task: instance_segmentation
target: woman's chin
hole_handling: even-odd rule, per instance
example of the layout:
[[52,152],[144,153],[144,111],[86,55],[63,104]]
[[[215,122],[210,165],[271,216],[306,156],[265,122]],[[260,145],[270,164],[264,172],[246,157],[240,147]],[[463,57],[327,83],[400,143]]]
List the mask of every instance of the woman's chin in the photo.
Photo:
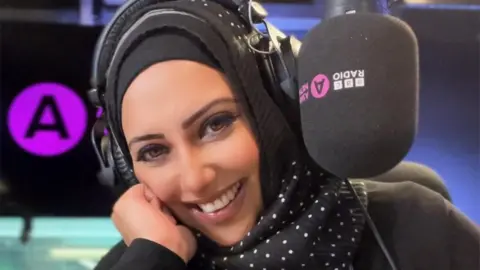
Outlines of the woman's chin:
[[253,226],[253,222],[251,226],[246,226],[234,228],[223,228],[225,229],[217,228],[209,230],[204,230],[204,235],[210,239],[215,242],[220,246],[225,247],[229,247],[234,245],[238,243],[244,239]]
[[245,238],[246,234],[242,234],[244,235],[238,235],[235,237],[236,236],[225,237],[225,235],[217,235],[217,237],[214,236],[210,237],[210,239],[217,243],[219,246],[224,247],[229,247],[234,245],[238,243]]

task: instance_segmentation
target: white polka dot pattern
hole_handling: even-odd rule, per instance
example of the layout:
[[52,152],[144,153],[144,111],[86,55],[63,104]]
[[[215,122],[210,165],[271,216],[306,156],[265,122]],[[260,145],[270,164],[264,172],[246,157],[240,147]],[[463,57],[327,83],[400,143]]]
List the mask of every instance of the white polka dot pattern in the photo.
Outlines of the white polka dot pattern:
[[[346,186],[341,184],[341,180],[329,177],[322,173],[315,179],[315,173],[308,174],[296,161],[292,167],[293,174],[290,181],[286,181],[283,191],[278,197],[279,201],[270,211],[259,217],[257,226],[247,233],[246,237],[236,245],[228,248],[229,255],[220,257],[211,254],[199,256],[208,259],[199,260],[201,265],[200,269],[244,269],[248,268],[297,270],[297,268],[310,269],[348,269],[352,262],[352,258],[360,238],[363,227],[363,219],[355,199],[351,195]],[[315,181],[324,184],[315,188]],[[299,181],[312,183],[305,186]],[[282,203],[281,199],[289,200],[287,204]],[[338,202],[342,201],[342,208]],[[302,185],[305,189],[299,189]]]
[[[306,168],[301,160],[291,161],[290,168],[287,174],[275,181],[281,185],[279,192],[275,194],[275,200],[258,219],[255,227],[240,241],[232,247],[220,247],[200,233],[196,233],[199,246],[197,254],[189,264],[187,269],[206,269],[229,270],[259,269],[272,270],[282,269],[286,270],[309,269],[349,269],[364,227],[364,219],[358,203],[341,179],[336,178],[316,169]],[[248,27],[232,12],[228,11],[212,1],[204,0],[187,0],[190,5],[197,4],[199,8],[207,10],[212,14],[209,18],[229,29],[231,38],[228,43],[233,45],[239,52],[232,52],[233,58],[252,53],[247,43]],[[366,194],[363,187],[357,187],[359,196],[366,202]],[[261,181],[273,181],[274,179],[262,179]]]

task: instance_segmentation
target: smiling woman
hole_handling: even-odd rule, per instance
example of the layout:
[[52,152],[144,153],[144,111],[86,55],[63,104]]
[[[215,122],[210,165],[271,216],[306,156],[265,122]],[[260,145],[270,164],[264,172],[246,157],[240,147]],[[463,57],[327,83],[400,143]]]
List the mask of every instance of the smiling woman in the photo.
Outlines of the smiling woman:
[[[126,154],[140,184],[129,189],[115,205],[112,218],[127,244],[131,246],[146,244],[139,240],[138,231],[146,239],[172,251],[178,256],[162,256],[162,262],[169,264],[181,258],[195,269],[218,267],[228,269],[237,266],[243,268],[294,268],[301,262],[305,267],[316,268],[323,264],[340,267],[351,263],[353,253],[359,243],[364,224],[358,201],[342,182],[304,159],[301,148],[282,113],[264,88],[254,53],[249,48],[245,38],[245,26],[230,12],[213,3],[179,1],[174,4],[203,7],[221,23],[228,22],[226,37],[234,35],[227,48],[207,24],[191,24],[188,16],[170,17],[180,29],[185,24],[192,28],[187,31],[167,29],[163,31],[152,31],[135,39],[130,39],[116,50],[121,56],[112,64],[105,98],[112,134],[119,138],[119,148]],[[129,217],[134,214],[139,218],[142,211],[151,212],[142,219],[142,230]],[[325,242],[318,240],[326,237],[335,230],[335,237]],[[358,186],[359,197],[365,198],[364,186]],[[331,224],[327,218],[330,214],[340,218]],[[328,249],[331,253],[319,253],[318,249]],[[255,260],[259,253],[266,259]],[[237,50],[241,55],[231,54]]]
[[[196,228],[221,245],[228,246],[240,241],[253,225],[262,205],[260,192],[258,160],[258,148],[245,116],[238,105],[228,84],[218,71],[210,67],[215,65],[183,60],[171,60],[152,65],[139,74],[128,87],[123,100],[122,109],[122,126],[132,159],[137,179],[152,191],[154,195],[169,207],[177,218],[190,227]],[[178,45],[171,48],[170,57],[177,51],[182,54],[178,47],[182,47],[182,52],[188,49],[179,45],[189,41],[183,37],[166,35],[146,42],[156,46],[167,40]],[[126,67],[130,64],[129,60],[139,56],[134,52],[125,62]],[[141,53],[145,52],[141,44],[136,52]],[[194,53],[195,48],[188,48],[189,55]]]
[[[477,228],[438,194],[411,183],[382,184],[365,181],[350,182],[330,174],[315,164],[306,152],[299,134],[290,128],[294,125],[286,120],[288,111],[272,93],[279,90],[277,85],[270,84],[259,64],[264,56],[253,51],[248,38],[251,28],[236,12],[211,1],[178,0],[138,7],[113,24],[114,32],[101,46],[114,46],[106,77],[104,102],[116,155],[124,157],[128,168],[133,169],[135,183],[118,200],[113,208],[112,219],[125,242],[117,245],[101,260],[96,269],[180,270],[187,269],[270,269],[346,269],[350,268],[375,270],[396,269],[396,263],[402,269],[477,270],[480,236]],[[380,241],[374,226],[366,223],[367,212],[373,217],[384,240]],[[425,252],[435,256],[424,256]]]

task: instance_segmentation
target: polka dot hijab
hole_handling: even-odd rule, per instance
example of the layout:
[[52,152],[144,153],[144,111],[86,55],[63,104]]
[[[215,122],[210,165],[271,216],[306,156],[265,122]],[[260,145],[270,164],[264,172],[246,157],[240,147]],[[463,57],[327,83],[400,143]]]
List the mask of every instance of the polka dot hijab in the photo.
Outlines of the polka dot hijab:
[[[210,254],[200,250],[192,264],[192,269],[282,269],[286,270],[311,269],[350,269],[357,248],[360,241],[364,225],[364,219],[357,201],[344,183],[337,178],[330,176],[325,173],[314,173],[297,161],[292,161],[290,174],[279,181],[284,184],[276,200],[266,212],[260,217],[256,226],[248,233],[244,239],[232,247],[212,249]],[[363,186],[357,186],[358,191],[362,192],[364,200],[366,194]],[[201,234],[196,236],[202,238]]]
[[[209,62],[211,66],[220,69],[228,80],[248,120],[260,149],[260,176],[263,200],[265,207],[255,226],[241,241],[230,247],[221,247],[200,233],[195,231],[198,242],[198,250],[195,256],[188,264],[188,269],[244,270],[249,269],[282,270],[315,269],[348,269],[351,265],[363,231],[365,221],[358,201],[342,180],[325,172],[311,162],[300,146],[300,141],[291,129],[284,116],[284,112],[276,105],[266,90],[257,65],[256,56],[247,43],[248,26],[230,11],[211,1],[193,0],[180,0],[157,4],[148,8],[167,7],[186,11],[204,19],[207,23],[199,23],[188,16],[168,16],[168,32],[175,28],[175,35],[184,34],[196,44],[196,48],[182,54],[178,49],[176,58],[190,59],[202,62]],[[132,42],[119,49],[119,55],[126,54],[112,64],[111,75],[107,84],[107,111],[111,116],[110,120],[112,129],[119,139],[119,145],[125,153],[129,153],[121,129],[121,101],[126,90],[119,77],[121,67],[132,47],[138,43],[132,37]],[[156,44],[149,54],[148,61],[152,61],[156,52],[165,52],[174,48],[182,48],[166,41]],[[360,199],[366,204],[366,189],[360,185],[355,187]],[[152,33],[151,29],[143,29],[139,27],[134,34],[144,38]],[[198,51],[204,52],[208,57],[199,56]],[[156,34],[162,34],[162,30],[158,28]],[[138,12],[149,11],[145,9]]]

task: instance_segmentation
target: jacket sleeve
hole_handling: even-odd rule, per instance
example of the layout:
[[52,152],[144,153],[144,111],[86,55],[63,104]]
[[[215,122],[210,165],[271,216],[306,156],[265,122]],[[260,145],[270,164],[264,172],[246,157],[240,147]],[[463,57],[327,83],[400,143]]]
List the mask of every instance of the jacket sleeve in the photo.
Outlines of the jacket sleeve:
[[168,249],[154,242],[144,239],[137,239],[132,242],[132,244],[128,247],[122,242],[113,247],[100,261],[94,269],[95,270],[128,270],[132,269],[139,270],[186,270],[186,265],[180,257]]
[[453,206],[447,202],[447,207],[449,219],[449,229],[450,235],[449,235],[451,255],[451,269],[480,270],[480,226],[475,224]]

